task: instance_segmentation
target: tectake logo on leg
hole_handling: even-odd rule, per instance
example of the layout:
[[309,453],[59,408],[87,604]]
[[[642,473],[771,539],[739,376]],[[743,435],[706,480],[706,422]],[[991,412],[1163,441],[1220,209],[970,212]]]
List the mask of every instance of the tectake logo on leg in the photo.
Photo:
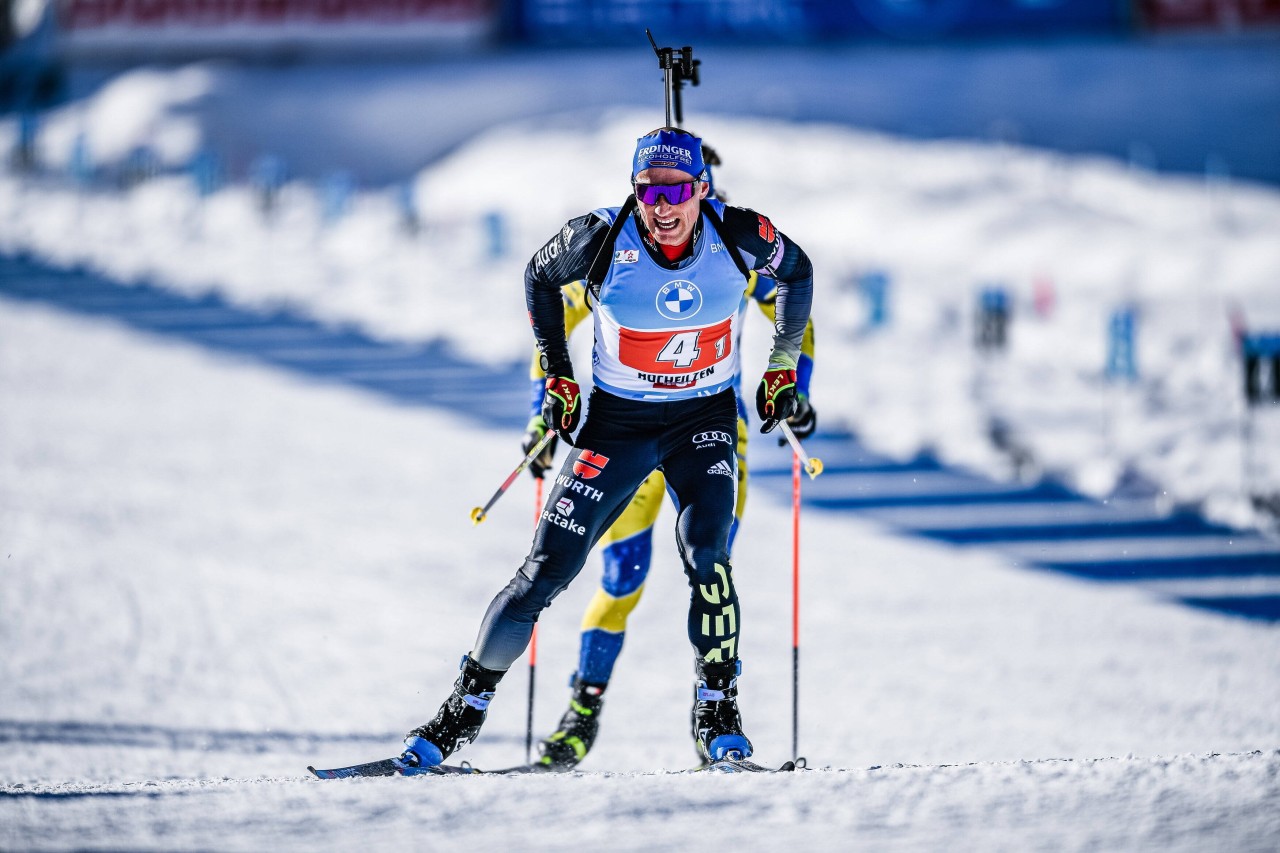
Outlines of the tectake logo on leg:
[[[579,536],[585,535],[585,527],[567,516],[545,510],[541,514],[541,519],[546,522],[569,531]],[[556,509],[559,510],[559,502]]]
[[575,508],[575,505],[573,501],[567,497],[561,497],[555,504],[556,511],[562,515],[571,516]]

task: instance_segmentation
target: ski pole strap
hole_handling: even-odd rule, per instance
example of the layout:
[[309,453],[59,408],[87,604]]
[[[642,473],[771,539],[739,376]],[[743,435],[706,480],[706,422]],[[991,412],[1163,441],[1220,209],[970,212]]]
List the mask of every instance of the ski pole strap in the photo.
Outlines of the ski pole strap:
[[785,420],[780,420],[779,425],[783,433],[794,452],[803,462],[807,474],[811,480],[822,473],[823,465],[820,459],[808,455]]

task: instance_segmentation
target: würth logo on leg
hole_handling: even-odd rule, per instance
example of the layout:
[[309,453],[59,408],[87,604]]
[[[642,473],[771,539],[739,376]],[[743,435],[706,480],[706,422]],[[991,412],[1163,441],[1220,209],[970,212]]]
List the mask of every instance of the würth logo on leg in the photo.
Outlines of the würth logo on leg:
[[578,459],[574,461],[573,471],[576,476],[588,480],[597,477],[602,471],[609,461],[607,457],[584,449]]

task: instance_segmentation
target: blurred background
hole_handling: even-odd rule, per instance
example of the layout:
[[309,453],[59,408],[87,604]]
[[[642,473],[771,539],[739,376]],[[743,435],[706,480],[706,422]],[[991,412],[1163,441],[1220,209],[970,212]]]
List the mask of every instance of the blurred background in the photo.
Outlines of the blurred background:
[[[1071,153],[1101,153],[1148,168],[1203,174],[1205,170],[1274,183],[1280,182],[1280,72],[1276,56],[1280,5],[1274,0],[720,0],[712,2],[622,2],[615,0],[181,0],[4,0],[0,7],[0,112],[27,115],[86,95],[129,66],[220,61],[223,72],[213,89],[185,105],[211,122],[209,142],[243,172],[250,155],[266,148],[286,157],[296,174],[348,167],[364,180],[391,181],[425,164],[483,127],[515,117],[624,104],[660,105],[660,90],[643,30],[650,27],[662,45],[696,45],[707,70],[693,109],[804,121],[829,121],[919,138],[968,138],[1037,146]],[[288,111],[286,118],[305,119],[336,97],[347,99],[350,118],[318,139],[276,138],[272,126],[253,125],[257,110]],[[397,104],[422,111],[412,139],[386,139],[397,134],[377,123]],[[246,64],[258,72],[232,76],[227,66]]]
[[[1008,482],[1056,481],[1095,499],[1137,499],[1244,527],[1272,530],[1280,500],[1277,334],[1280,327],[1280,13],[1278,0],[669,0],[4,0],[0,41],[0,148],[7,161],[0,211],[0,251],[194,296],[214,294],[243,307],[290,311],[383,340],[440,343],[486,365],[518,363],[529,345],[518,288],[524,262],[570,215],[619,202],[632,139],[663,119],[663,78],[644,29],[665,46],[695,45],[700,79],[683,90],[686,122],[725,158],[717,178],[732,202],[765,210],[817,260],[823,353],[815,380],[827,427],[852,432],[899,459],[926,452]],[[439,308],[439,281],[466,282],[450,299],[449,320]]]

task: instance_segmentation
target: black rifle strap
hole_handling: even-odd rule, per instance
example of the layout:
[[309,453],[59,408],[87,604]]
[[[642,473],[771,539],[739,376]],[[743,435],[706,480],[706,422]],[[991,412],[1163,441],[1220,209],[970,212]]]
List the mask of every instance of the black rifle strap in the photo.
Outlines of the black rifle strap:
[[613,253],[613,249],[617,236],[625,225],[627,219],[635,209],[637,203],[634,194],[627,197],[610,228],[604,241],[589,269],[586,284],[586,289],[593,300],[598,300],[599,292],[604,280],[607,276]]
[[726,233],[721,220],[713,207],[704,199],[701,203],[701,211],[713,225],[738,269],[745,279],[750,279],[750,273],[737,248]]

